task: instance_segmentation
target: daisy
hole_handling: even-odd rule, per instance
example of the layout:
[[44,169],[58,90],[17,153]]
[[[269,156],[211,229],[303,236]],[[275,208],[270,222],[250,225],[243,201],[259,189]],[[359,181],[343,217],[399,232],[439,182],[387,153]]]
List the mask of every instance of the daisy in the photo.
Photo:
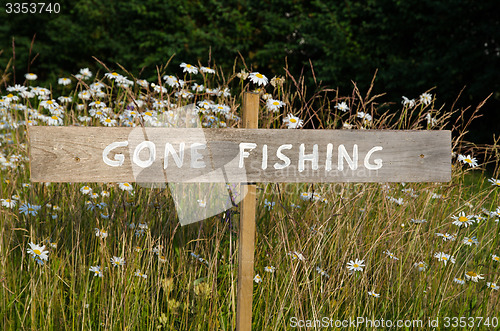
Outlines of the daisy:
[[468,164],[468,165],[473,168],[477,166],[478,166],[478,164],[476,158],[473,158],[469,155],[465,156],[461,154],[458,155],[458,159],[459,163],[461,160],[464,164]]
[[134,274],[134,276],[138,277],[147,278],[147,275],[142,273],[138,268],[137,270]]
[[437,119],[433,117],[432,117],[430,113],[427,113],[426,116],[427,124],[430,126],[435,126],[437,123]]
[[164,263],[168,260],[167,259],[166,256],[162,255],[159,255],[158,258],[159,262]]
[[358,112],[357,115],[357,117],[369,122],[372,121],[372,116],[369,114],[362,112]]
[[58,80],[58,84],[61,85],[65,86],[71,84],[71,80],[68,78],[59,78]]
[[492,256],[492,260],[498,262],[500,262],[500,257],[496,255],[493,254]]
[[488,179],[488,181],[492,183],[492,185],[500,187],[500,179],[490,178],[492,179]]
[[454,280],[454,282],[462,285],[465,284],[465,280],[464,280],[460,278],[454,278],[453,282]]
[[285,105],[285,103],[279,100],[274,100],[276,99],[269,98],[266,102],[266,106],[269,111],[278,112],[281,107]]
[[455,235],[451,235],[447,233],[444,234],[440,233],[436,233],[437,236],[442,237],[444,241],[448,241],[449,240],[453,241],[457,238],[456,237]]
[[183,68],[183,72],[187,72],[191,74],[197,74],[198,72],[198,68],[190,64],[182,63],[181,62],[180,67]]
[[313,196],[311,192],[302,192],[299,197],[303,200],[306,201],[312,200],[312,198]]
[[289,254],[292,258],[292,260],[294,260],[298,259],[302,261],[306,260],[305,259],[305,257],[300,253],[296,251],[292,252],[287,253],[288,256]]
[[258,274],[256,275],[255,275],[254,279],[255,283],[259,283],[262,282],[262,279],[260,275]]
[[19,208],[20,213],[22,213],[25,215],[29,215],[36,216],[38,211],[40,208],[40,206],[36,205],[32,205],[29,203],[24,203],[26,204],[22,204]]
[[316,270],[319,274],[328,278],[330,277],[327,273],[327,272],[322,269],[318,266],[317,268],[316,266]]
[[254,73],[250,73],[249,78],[252,82],[252,83],[257,84],[260,86],[262,85],[263,86],[267,85],[268,81],[268,78],[258,72],[252,72]]
[[125,259],[121,257],[112,256],[114,257],[110,259],[112,260],[110,260],[114,267],[118,266],[122,266],[125,265]]
[[416,262],[414,265],[414,267],[418,268],[419,271],[425,271],[427,267],[427,264],[425,262],[421,261],[420,262]]
[[335,105],[337,106],[333,107],[344,112],[348,111],[349,109],[348,104],[347,106],[346,102],[340,102],[342,103]]
[[111,80],[115,80],[119,78],[122,78],[123,76],[115,72],[111,72],[113,73],[107,73],[106,72],[105,77]]
[[36,80],[38,78],[36,74],[31,73],[27,73],[26,75],[25,73],[25,78],[28,80]]
[[30,248],[27,249],[27,252],[34,258],[38,260],[43,260],[47,261],[48,259],[48,253],[50,253],[46,250],[45,249],[45,245],[41,246],[34,244],[30,242],[29,244]]
[[56,115],[55,115],[48,117],[48,125],[54,126],[58,126],[63,124],[63,122],[62,118]]
[[483,279],[485,278],[480,274],[475,273],[477,272],[471,271],[469,271],[465,273],[465,276],[467,280],[472,280],[470,281],[478,282],[478,280]]
[[278,85],[282,86],[285,81],[285,78],[274,76],[271,80],[270,82],[273,87],[276,87]]
[[459,227],[463,227],[461,226],[467,227],[472,224],[474,223],[473,217],[475,216],[473,215],[467,215],[467,217],[463,211],[461,212],[460,212],[458,216],[452,216],[452,217],[455,221],[451,223],[458,226]]
[[440,261],[444,262],[445,266],[446,266],[448,261],[451,261],[451,263],[455,263],[455,258],[452,256],[443,252],[439,252],[434,255],[435,259],[436,258]]
[[92,72],[88,69],[90,68],[81,68],[79,72],[81,76],[85,79],[87,79],[93,76]]
[[399,260],[399,258],[397,258],[394,254],[389,251],[385,251],[382,253],[389,255],[387,256],[395,260]]
[[103,277],[103,272],[102,274],[101,267],[99,266],[91,266],[89,269],[89,271],[94,273],[94,277]]
[[291,114],[288,114],[287,116],[283,121],[287,126],[288,129],[294,129],[299,128],[303,126],[303,120]]
[[356,257],[355,261],[352,260],[347,263],[347,269],[349,269],[351,271],[363,271],[364,264],[364,260],[358,260]]
[[200,69],[201,72],[204,73],[215,74],[215,70],[209,67],[207,67],[201,66]]
[[248,78],[249,74],[250,73],[248,73],[243,69],[239,72],[241,73],[236,74],[237,77],[243,80],[246,80]]
[[96,236],[101,238],[103,239],[107,237],[108,237],[108,232],[106,230],[102,229],[95,228],[94,231],[95,229],[96,234],[95,234]]
[[271,202],[266,199],[265,198],[264,206],[265,204],[265,208],[266,206],[270,212],[271,208],[272,210],[275,204],[275,202]]
[[498,290],[499,288],[499,286],[495,283],[487,282],[487,286],[493,290]]
[[107,118],[102,119],[101,117],[100,121],[102,124],[109,127],[116,126],[117,122],[115,119]]
[[373,297],[378,298],[376,297],[380,297],[380,294],[378,294],[373,291],[369,291],[368,294]]
[[432,99],[432,94],[428,93],[422,93],[419,97],[419,101],[425,105],[429,105],[431,103]]
[[123,182],[125,183],[119,183],[119,188],[124,191],[131,191],[133,190],[133,186],[129,183],[127,182]]
[[409,107],[411,108],[415,106],[415,101],[414,99],[410,99],[404,96],[402,97],[403,99],[402,103],[404,107]]
[[92,195],[92,188],[89,188],[91,187],[84,185],[86,186],[81,187],[80,189],[81,193],[90,195],[91,193]]
[[276,268],[273,266],[266,266],[264,269],[265,272],[273,273],[274,272]]
[[472,238],[466,237],[465,236],[462,242],[466,245],[470,246],[474,245],[472,244],[477,245],[479,243],[477,239],[475,238],[477,237],[470,237]]
[[16,200],[8,199],[0,199],[2,206],[6,207],[11,209],[15,207],[17,202]]

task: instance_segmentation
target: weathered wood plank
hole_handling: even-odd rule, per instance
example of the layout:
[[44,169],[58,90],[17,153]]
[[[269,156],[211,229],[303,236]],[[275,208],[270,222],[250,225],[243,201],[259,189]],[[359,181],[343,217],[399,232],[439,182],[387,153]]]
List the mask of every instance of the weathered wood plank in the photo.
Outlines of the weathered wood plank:
[[[451,177],[451,131],[334,130],[281,130],[257,129],[127,128],[79,127],[31,127],[29,131],[31,174],[32,181],[69,182],[277,182],[439,182],[449,181]],[[103,152],[113,141],[128,145],[112,149],[108,156],[108,163],[116,163],[115,154],[122,154],[124,159],[121,166],[110,166],[104,162]],[[155,147],[154,161],[149,167],[150,148]],[[184,144],[184,154],[181,161],[180,144]],[[165,169],[165,150],[169,148],[167,163]],[[142,148],[134,160],[134,151],[139,151],[138,146]],[[357,161],[353,159],[357,148]]]

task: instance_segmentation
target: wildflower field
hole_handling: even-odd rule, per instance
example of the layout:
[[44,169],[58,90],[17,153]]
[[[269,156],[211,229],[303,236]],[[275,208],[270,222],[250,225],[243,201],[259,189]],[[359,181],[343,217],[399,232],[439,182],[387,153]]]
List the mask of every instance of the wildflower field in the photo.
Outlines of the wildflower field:
[[[258,199],[253,308],[253,330],[284,330],[292,327],[321,328],[306,321],[342,321],[360,317],[372,320],[423,321],[422,329],[430,329],[429,320],[440,319],[443,328],[447,317],[450,328],[464,316],[467,328],[486,329],[498,326],[500,274],[500,178],[498,137],[493,137],[492,144],[479,146],[463,140],[469,123],[481,114],[481,107],[455,110],[454,105],[441,105],[432,90],[398,100],[385,100],[383,95],[373,95],[371,86],[362,91],[354,84],[351,95],[343,95],[318,83],[316,90],[306,90],[304,75],[314,76],[313,68],[300,77],[286,70],[283,77],[266,78],[266,73],[253,71],[237,60],[232,73],[223,73],[215,64],[210,67],[183,63],[180,68],[169,66],[159,67],[156,81],[142,80],[118,66],[112,70],[102,63],[97,73],[85,68],[60,78],[55,86],[38,86],[36,73],[27,73],[20,84],[9,84],[9,68],[5,69],[0,95],[0,323],[2,330],[231,330],[235,328],[237,279],[239,206],[197,223],[180,227],[169,188],[146,188],[134,183],[30,183],[28,140],[28,126],[144,126],[169,127],[180,120],[176,109],[188,105],[203,127],[240,127],[242,92],[255,91],[260,93],[259,127],[281,129],[324,129],[357,130],[372,129],[453,130],[452,180],[448,183],[419,183],[257,184]],[[199,208],[206,208],[206,201],[197,201]]]

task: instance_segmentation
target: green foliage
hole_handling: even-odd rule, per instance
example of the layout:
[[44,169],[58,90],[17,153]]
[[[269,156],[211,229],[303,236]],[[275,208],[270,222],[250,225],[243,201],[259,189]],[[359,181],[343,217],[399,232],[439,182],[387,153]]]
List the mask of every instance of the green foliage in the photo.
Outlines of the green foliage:
[[[497,74],[500,68],[500,20],[497,14],[497,1],[449,0],[421,0],[309,1],[299,0],[281,1],[189,0],[185,1],[133,0],[127,1],[97,0],[61,0],[61,14],[9,15],[1,11],[0,47],[6,54],[0,60],[0,66],[4,67],[10,57],[13,36],[16,44],[16,77],[19,81],[28,69],[36,72],[42,81],[53,81],[61,72],[76,72],[80,67],[96,66],[93,55],[113,68],[118,63],[143,78],[156,77],[156,67],[165,64],[174,53],[173,63],[207,61],[204,65],[213,65],[214,61],[226,71],[231,71],[235,59],[241,54],[247,61],[247,65],[268,75],[283,74],[284,61],[291,72],[299,73],[312,62],[317,79],[332,87],[339,87],[341,92],[351,91],[353,80],[363,90],[367,89],[377,69],[377,87],[395,100],[403,95],[412,98],[431,88],[448,104],[452,104],[461,89],[466,86],[463,96],[464,104],[479,103],[492,92],[496,92],[490,102],[492,110],[500,103],[500,81]],[[485,115],[490,122],[499,120],[498,116],[491,111]],[[33,51],[29,56],[30,44],[36,33]],[[313,76],[308,76],[305,84],[312,86]],[[28,61],[39,55],[31,66]]]

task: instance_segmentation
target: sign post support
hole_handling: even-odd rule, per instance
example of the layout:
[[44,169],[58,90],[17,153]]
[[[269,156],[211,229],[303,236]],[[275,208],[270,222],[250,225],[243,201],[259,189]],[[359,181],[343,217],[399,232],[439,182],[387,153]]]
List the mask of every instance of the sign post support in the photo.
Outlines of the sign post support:
[[[254,261],[255,223],[256,197],[256,184],[245,183],[242,189],[247,192],[241,203],[239,231],[239,246],[238,253],[239,257],[238,272],[237,305],[236,330],[241,331],[247,331],[251,330],[252,320],[252,303],[253,295]],[[254,129],[258,128],[259,93],[255,93],[245,92],[243,99],[243,113],[242,119],[244,128]]]

